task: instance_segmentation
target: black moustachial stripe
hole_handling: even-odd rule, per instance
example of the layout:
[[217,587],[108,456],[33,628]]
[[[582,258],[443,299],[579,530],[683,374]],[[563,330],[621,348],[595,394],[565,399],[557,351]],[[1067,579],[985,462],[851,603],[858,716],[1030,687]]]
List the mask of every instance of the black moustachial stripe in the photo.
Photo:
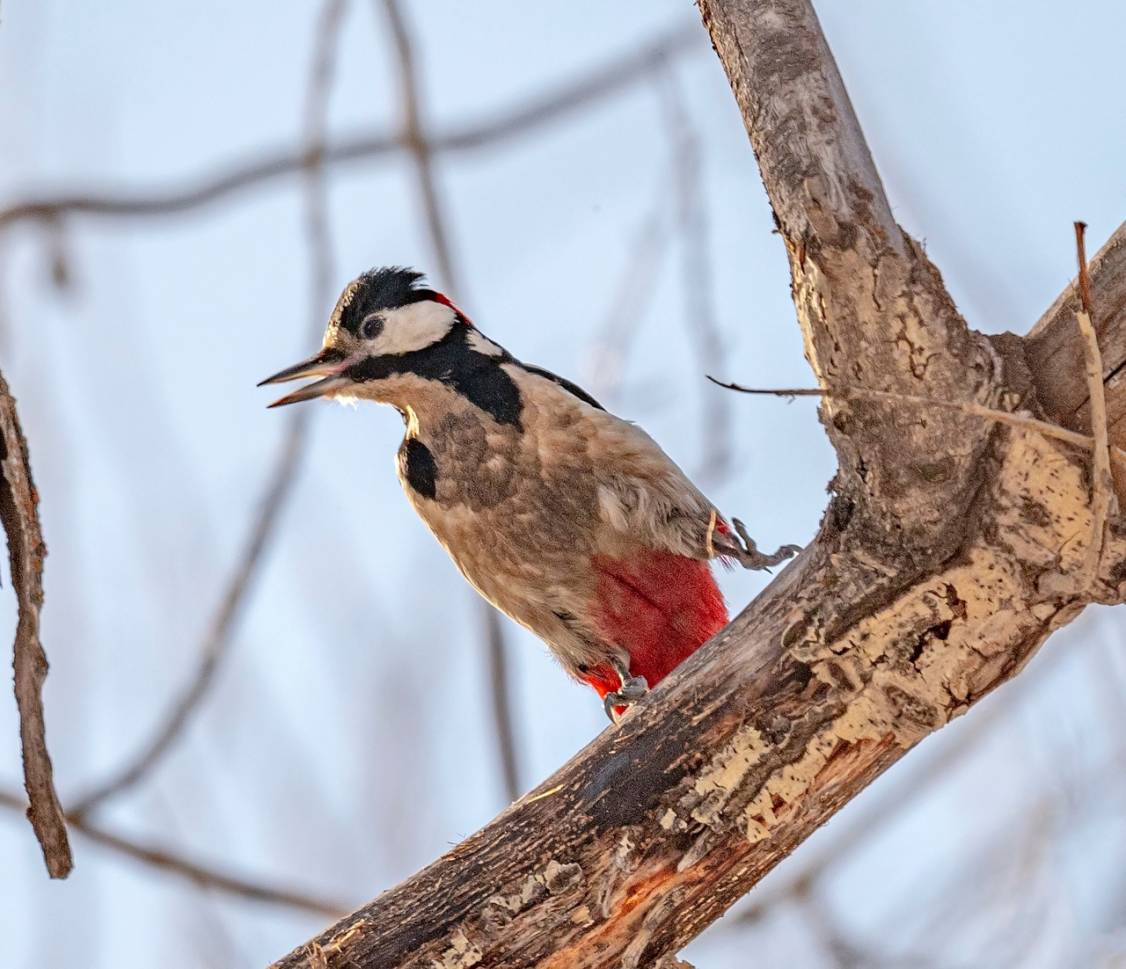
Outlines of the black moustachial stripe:
[[403,476],[412,489],[422,496],[431,499],[435,498],[438,476],[438,469],[432,453],[422,442],[414,438],[408,438],[403,443],[399,452],[399,460]]
[[487,356],[473,349],[467,342],[470,326],[458,322],[442,340],[429,347],[403,354],[368,357],[348,368],[347,376],[358,382],[382,379],[393,375],[411,373],[424,378],[442,382],[500,423],[519,427],[523,404],[519,390],[512,378],[499,365],[504,362],[510,362],[512,358]]

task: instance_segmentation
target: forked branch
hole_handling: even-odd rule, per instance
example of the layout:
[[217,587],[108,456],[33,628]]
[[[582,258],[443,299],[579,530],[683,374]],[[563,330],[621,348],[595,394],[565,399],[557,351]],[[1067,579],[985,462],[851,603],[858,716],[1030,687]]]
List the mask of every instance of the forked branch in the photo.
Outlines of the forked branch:
[[[840,461],[833,498],[815,541],[734,622],[550,779],[445,856],[279,962],[282,967],[469,967],[563,969],[641,969],[668,960],[888,765],[1020,670],[1044,640],[1093,601],[1119,603],[1126,595],[1126,523],[1112,512],[1103,531],[1092,508],[1087,454],[1042,434],[1019,433],[971,411],[1027,411],[1050,426],[1060,419],[1039,393],[1042,377],[1020,337],[988,338],[967,328],[922,250],[896,225],[809,0],[701,0],[701,9],[743,114],[790,259],[797,315],[818,384],[950,401],[967,409],[893,408],[878,400],[825,401],[821,414]],[[1093,300],[1117,284],[1115,274],[1091,272]],[[1097,536],[1105,531],[1095,584],[1086,571]],[[1064,380],[1086,386],[1084,368],[1076,367]],[[1118,394],[1103,371],[1111,411]]]

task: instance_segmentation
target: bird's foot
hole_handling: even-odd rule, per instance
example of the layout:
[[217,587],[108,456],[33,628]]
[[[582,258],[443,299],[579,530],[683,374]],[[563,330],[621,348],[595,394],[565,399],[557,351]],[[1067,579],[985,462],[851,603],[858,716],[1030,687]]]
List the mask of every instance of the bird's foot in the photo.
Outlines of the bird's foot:
[[771,566],[776,566],[800,552],[800,546],[790,544],[781,546],[777,551],[769,555],[759,552],[756,542],[750,537],[743,522],[734,517],[731,522],[740,541],[731,541],[729,548],[725,548],[723,552],[731,554],[744,568],[751,570],[769,570]]
[[644,677],[631,675],[627,667],[619,662],[613,662],[614,667],[620,678],[620,686],[618,690],[607,694],[604,698],[604,709],[609,719],[615,723],[627,708],[646,695],[650,689]]

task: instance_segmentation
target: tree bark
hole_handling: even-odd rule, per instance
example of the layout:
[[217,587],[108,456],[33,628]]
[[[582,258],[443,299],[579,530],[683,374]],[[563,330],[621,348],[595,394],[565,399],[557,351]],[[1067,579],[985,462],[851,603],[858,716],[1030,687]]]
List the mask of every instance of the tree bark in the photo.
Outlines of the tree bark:
[[27,816],[39,841],[48,872],[51,878],[66,878],[74,865],[65,820],[54,783],[53,768],[46,741],[46,728],[42,691],[49,667],[40,638],[40,613],[43,602],[43,568],[46,549],[38,514],[38,493],[33,481],[27,444],[6,379],[0,374],[0,519],[7,537],[12,583],[19,610],[13,650],[13,682],[19,717],[25,791],[28,799]]
[[[1074,321],[1080,300],[1072,285],[1062,293],[1026,337],[1025,345],[1029,364],[1036,378],[1038,394],[1046,412],[1059,424],[1076,431],[1090,433],[1089,398],[1086,385],[1075,377],[1083,370],[1083,350]],[[1126,449],[1126,227],[1120,227],[1091,262],[1090,270],[1096,295],[1093,320],[1099,339],[1108,414],[1108,426],[1111,443]],[[1115,481],[1120,505],[1126,509],[1126,476],[1117,467]]]
[[[652,966],[695,937],[821,824],[907,750],[1019,671],[1048,635],[1092,602],[1119,603],[1126,595],[1126,522],[1115,513],[1107,529],[1097,581],[1083,567],[1093,540],[1088,454],[1033,433],[942,410],[830,398],[820,412],[841,464],[817,539],[747,609],[627,716],[480,832],[277,964],[284,967],[539,967],[545,969]],[[1021,410],[1082,428],[1085,391],[1082,353],[1067,292],[1028,337],[987,337],[967,327],[921,248],[896,224],[830,52],[807,0],[700,0],[701,11],[739,103],[790,260],[794,298],[809,360],[818,381]],[[1123,229],[1091,267],[1113,438],[1126,444],[1126,387],[1119,371],[1125,342]]]

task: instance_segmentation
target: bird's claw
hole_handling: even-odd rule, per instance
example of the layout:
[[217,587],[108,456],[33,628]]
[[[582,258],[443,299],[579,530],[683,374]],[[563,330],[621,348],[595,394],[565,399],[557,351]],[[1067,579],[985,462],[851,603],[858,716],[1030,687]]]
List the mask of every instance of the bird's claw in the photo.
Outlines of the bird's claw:
[[758,551],[756,542],[750,537],[743,522],[737,518],[732,518],[732,524],[740,542],[732,542],[732,554],[743,567],[750,570],[769,570],[771,566],[776,566],[800,552],[800,546],[790,544],[781,546],[776,552],[768,555]]
[[623,707],[629,707],[648,693],[649,687],[645,678],[640,676],[632,676],[625,667],[615,664],[615,668],[620,677],[621,684],[618,690],[607,694],[604,698],[604,709],[610,721],[616,723],[620,715],[616,713],[616,708]]

